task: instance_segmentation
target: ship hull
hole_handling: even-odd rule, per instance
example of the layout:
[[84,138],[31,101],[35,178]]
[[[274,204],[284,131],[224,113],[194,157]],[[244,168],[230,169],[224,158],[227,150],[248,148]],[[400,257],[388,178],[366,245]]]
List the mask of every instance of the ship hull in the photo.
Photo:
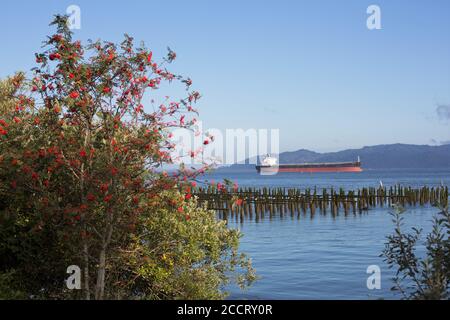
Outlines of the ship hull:
[[256,170],[260,173],[275,173],[279,172],[302,173],[322,173],[345,172],[363,172],[359,161],[355,163],[328,163],[320,164],[322,163],[314,164],[309,164],[287,165],[279,164],[281,165],[270,166],[260,165],[256,166]]
[[256,169],[258,170],[256,171],[263,173],[287,172],[296,173],[318,173],[322,172],[322,173],[345,172],[362,172],[362,169],[359,167],[336,167],[308,168],[294,168],[272,167],[261,167]]

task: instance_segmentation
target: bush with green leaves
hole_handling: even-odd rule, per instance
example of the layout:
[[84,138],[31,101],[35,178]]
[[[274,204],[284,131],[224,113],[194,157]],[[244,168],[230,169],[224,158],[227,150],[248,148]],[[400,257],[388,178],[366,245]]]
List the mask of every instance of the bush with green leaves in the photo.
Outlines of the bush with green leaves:
[[450,217],[448,205],[437,205],[440,211],[433,219],[433,224],[432,231],[427,235],[425,243],[425,253],[422,255],[417,252],[421,239],[422,229],[413,227],[411,232],[406,233],[401,229],[404,225],[404,213],[406,210],[402,207],[396,204],[392,213],[395,230],[393,234],[388,237],[382,255],[390,268],[396,268],[396,274],[393,279],[394,283],[392,290],[401,294],[402,298],[407,299],[433,300],[450,299]]

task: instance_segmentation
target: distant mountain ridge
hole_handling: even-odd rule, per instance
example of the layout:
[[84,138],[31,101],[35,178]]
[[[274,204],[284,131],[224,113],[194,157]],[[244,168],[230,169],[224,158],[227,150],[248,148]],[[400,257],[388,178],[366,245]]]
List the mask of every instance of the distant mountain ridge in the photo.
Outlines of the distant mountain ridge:
[[[390,144],[388,145],[382,145],[368,146],[358,149],[350,149],[336,152],[320,153],[308,150],[302,149],[296,151],[280,153],[279,159],[279,163],[288,164],[310,162],[310,163],[327,162],[356,161],[359,155],[362,163],[362,167],[368,169],[410,168],[450,168],[450,144],[437,146],[402,144]],[[244,170],[252,168],[255,165],[247,164],[236,164],[223,169]],[[249,163],[248,160],[244,163]]]

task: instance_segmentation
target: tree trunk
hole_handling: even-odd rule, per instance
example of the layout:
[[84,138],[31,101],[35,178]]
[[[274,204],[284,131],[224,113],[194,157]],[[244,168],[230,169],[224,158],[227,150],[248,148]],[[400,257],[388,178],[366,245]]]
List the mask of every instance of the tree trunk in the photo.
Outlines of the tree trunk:
[[106,249],[107,248],[103,247],[100,252],[99,261],[99,265],[97,273],[97,280],[95,292],[95,296],[96,300],[103,300],[104,296],[105,280],[106,260]]
[[86,240],[84,240],[83,250],[84,262],[84,281],[85,285],[84,286],[85,294],[85,298],[86,300],[90,300],[90,288],[89,281],[90,283],[89,272],[89,255],[88,248]]
[[[87,240],[85,237],[83,240],[84,271],[85,295],[85,300],[90,300],[91,297],[90,292],[90,287],[89,264],[89,250]],[[81,204],[86,204],[85,193],[85,166],[84,162],[81,166],[80,187],[80,200]],[[90,144],[90,139],[91,135],[90,128],[90,121],[88,121],[88,129],[84,133],[84,149],[86,150]],[[87,227],[85,219],[86,215],[85,213],[82,213],[83,228],[86,236],[87,234]],[[91,168],[92,164],[90,159],[89,168]]]

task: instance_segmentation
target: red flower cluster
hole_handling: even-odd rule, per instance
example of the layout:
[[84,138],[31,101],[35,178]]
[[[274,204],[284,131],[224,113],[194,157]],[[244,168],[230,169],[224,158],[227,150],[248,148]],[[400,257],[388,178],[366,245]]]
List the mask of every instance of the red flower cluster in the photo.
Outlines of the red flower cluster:
[[83,158],[87,156],[87,154],[85,150],[83,148],[82,151],[81,149],[79,153],[80,157],[82,157]]
[[49,55],[49,59],[52,61],[55,60],[59,60],[61,59],[61,55],[58,53],[52,53]]

